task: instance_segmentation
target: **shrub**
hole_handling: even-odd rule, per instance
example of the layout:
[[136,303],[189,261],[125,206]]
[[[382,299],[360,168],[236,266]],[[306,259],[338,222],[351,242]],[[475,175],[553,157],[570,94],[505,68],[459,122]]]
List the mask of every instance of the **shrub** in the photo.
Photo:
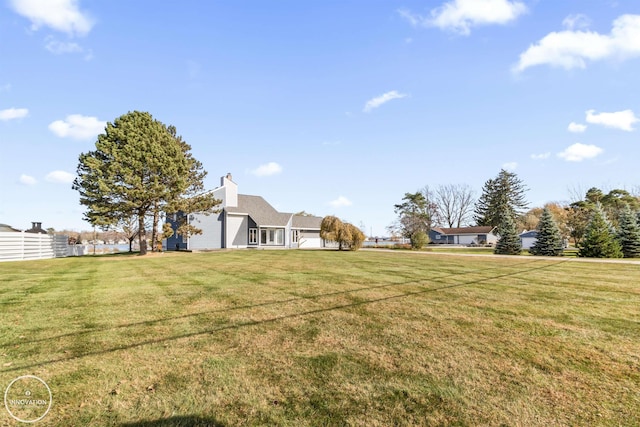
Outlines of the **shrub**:
[[417,250],[421,249],[430,242],[427,234],[423,231],[420,230],[413,233],[410,239],[411,241],[411,248]]

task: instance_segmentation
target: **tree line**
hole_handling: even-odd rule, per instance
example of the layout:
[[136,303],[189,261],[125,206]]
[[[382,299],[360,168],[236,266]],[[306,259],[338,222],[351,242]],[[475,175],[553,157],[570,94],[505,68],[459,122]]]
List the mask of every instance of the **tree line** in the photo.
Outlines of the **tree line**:
[[433,189],[426,187],[414,193],[405,193],[401,203],[393,206],[398,219],[388,230],[410,239],[412,247],[419,248],[428,242],[425,238],[433,227],[458,228],[462,226],[495,226],[499,238],[494,251],[500,254],[521,254],[519,231],[537,230],[537,241],[529,251],[535,255],[562,255],[565,241],[571,240],[578,250],[578,257],[640,257],[640,197],[619,188],[605,193],[597,188],[588,189],[583,199],[568,203],[548,203],[544,206],[529,209],[525,196],[528,189],[521,179],[514,173],[502,169],[497,176],[486,181],[479,197],[475,199],[469,185],[442,185]]

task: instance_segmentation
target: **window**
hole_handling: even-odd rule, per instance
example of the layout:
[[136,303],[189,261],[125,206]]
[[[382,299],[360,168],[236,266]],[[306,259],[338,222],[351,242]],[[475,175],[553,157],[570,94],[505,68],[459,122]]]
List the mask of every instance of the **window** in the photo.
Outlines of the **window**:
[[258,242],[258,232],[257,228],[250,228],[249,231],[249,244],[252,245],[256,245]]
[[299,239],[299,230],[292,230],[292,243],[298,243]]
[[284,245],[284,229],[269,228],[265,229],[260,229],[260,245]]

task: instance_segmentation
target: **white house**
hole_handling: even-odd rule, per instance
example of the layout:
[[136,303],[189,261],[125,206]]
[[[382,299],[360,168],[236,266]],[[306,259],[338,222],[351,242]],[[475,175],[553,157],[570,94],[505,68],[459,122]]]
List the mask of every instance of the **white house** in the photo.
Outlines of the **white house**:
[[186,220],[194,226],[202,230],[202,234],[185,237],[176,233],[181,214],[167,214],[167,220],[174,230],[174,235],[165,240],[166,250],[203,250],[229,248],[320,248],[325,246],[320,236],[321,217],[297,215],[279,212],[260,196],[239,194],[237,184],[233,181],[230,173],[221,178],[221,186],[213,190],[214,197],[222,201],[219,213],[208,215],[193,213],[188,214]]
[[531,248],[537,241],[537,236],[538,232],[535,230],[527,231],[525,230],[524,232],[519,235],[521,241],[522,247],[523,250],[527,250]]
[[487,226],[477,226],[473,227],[449,228],[433,227],[429,233],[430,242],[437,244],[481,245],[495,245],[498,239],[495,227]]

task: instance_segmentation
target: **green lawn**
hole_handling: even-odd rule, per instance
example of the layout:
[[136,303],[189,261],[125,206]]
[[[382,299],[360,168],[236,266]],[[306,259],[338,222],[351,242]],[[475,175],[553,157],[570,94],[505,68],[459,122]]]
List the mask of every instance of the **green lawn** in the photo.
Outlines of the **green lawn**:
[[[640,264],[581,263],[559,259],[472,257],[405,252],[235,251],[199,254],[175,253],[144,257],[118,256],[89,257],[0,264],[0,391],[18,376],[32,374],[44,379],[51,388],[54,403],[48,415],[36,425],[92,426],[257,425],[326,425],[391,426],[395,425],[624,426],[640,425]],[[0,425],[15,425],[5,408],[0,407]]]

